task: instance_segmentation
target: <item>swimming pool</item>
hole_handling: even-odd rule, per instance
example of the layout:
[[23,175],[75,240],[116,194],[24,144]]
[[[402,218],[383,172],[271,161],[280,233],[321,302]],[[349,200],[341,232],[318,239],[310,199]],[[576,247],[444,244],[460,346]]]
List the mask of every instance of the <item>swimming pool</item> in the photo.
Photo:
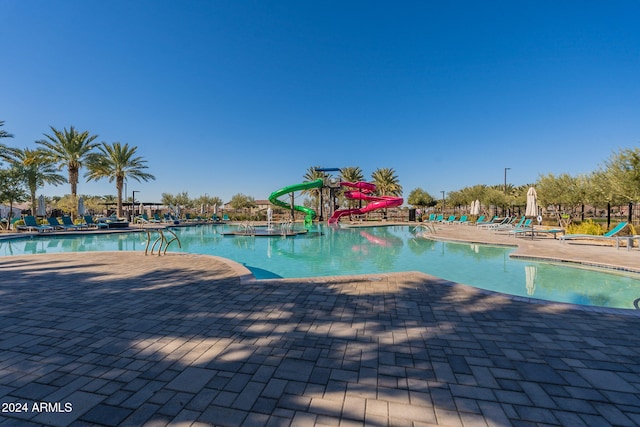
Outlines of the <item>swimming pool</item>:
[[[634,308],[633,301],[640,297],[640,275],[546,263],[511,259],[508,255],[515,249],[506,247],[436,241],[417,237],[410,226],[397,226],[350,228],[338,228],[315,226],[309,233],[292,237],[279,237],[223,236],[223,233],[236,229],[228,225],[202,225],[173,228],[182,243],[181,250],[174,242],[169,250],[220,256],[231,259],[249,268],[258,279],[365,274],[381,274],[390,272],[419,271],[445,279],[479,288],[515,295],[583,305],[623,308]],[[37,236],[0,241],[0,256],[42,253],[100,251],[145,251],[146,233],[88,234],[76,235]]]

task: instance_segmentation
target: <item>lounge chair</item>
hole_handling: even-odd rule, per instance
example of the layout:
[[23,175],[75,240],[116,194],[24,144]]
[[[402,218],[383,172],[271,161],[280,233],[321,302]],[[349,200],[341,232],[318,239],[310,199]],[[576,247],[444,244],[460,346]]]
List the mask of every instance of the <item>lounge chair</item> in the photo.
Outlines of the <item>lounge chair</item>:
[[[83,218],[88,229],[89,228],[107,228],[107,225],[105,224],[98,223],[94,221],[92,216],[90,215],[84,215]],[[100,227],[103,226],[105,227]]]
[[442,214],[438,214],[435,218],[434,220],[429,220],[429,222],[442,222],[443,218],[443,215]]
[[[482,215],[477,218],[477,220],[472,224],[477,225],[483,223],[485,218],[485,215]],[[471,224],[471,222],[468,223]]]
[[634,240],[638,240],[639,247],[640,245],[640,235],[630,235],[628,236],[616,236],[616,247],[619,248],[619,245],[621,240],[626,241],[626,246],[628,251],[632,249],[634,244]]
[[49,225],[53,228],[57,230],[76,230],[80,228],[80,227],[73,225],[67,225],[59,222],[57,218],[55,217],[51,217],[46,219],[49,223]]
[[[503,224],[501,224],[493,228],[490,228],[494,231],[511,230],[518,229],[522,229],[527,226],[529,226],[530,228],[531,220],[527,220],[525,216],[522,216],[520,220],[515,224],[512,223],[514,222],[510,222]],[[527,223],[527,225],[524,224]],[[515,216],[514,219],[515,221]]]
[[524,221],[522,220],[515,226],[511,228],[508,232],[508,234],[512,234],[515,236],[519,234],[526,234],[526,233],[534,231],[532,224],[532,219],[524,219],[524,217],[523,216]]
[[622,222],[617,225],[611,230],[607,232],[602,235],[576,234],[569,234],[560,236],[560,240],[564,241],[571,240],[591,240],[612,241],[616,241],[616,247],[619,248],[620,237],[615,236],[628,226],[628,222]]
[[147,224],[149,223],[149,219],[147,215],[145,214],[141,214],[143,215],[136,216],[134,219],[134,223]]
[[468,224],[469,223],[467,215],[462,215],[459,220],[457,220],[453,221],[454,224],[458,224],[459,225],[464,224]]
[[230,221],[230,219],[228,215],[226,214],[224,214],[223,217],[223,221]]
[[499,218],[498,216],[494,216],[493,218],[489,220],[485,220],[485,215],[481,215],[483,216],[479,217],[475,224],[477,226],[489,224],[491,224],[497,221]]
[[155,218],[151,218],[145,213],[144,213],[139,216],[136,217],[134,222],[136,222],[144,224],[153,223],[157,223],[162,222],[159,218],[153,217]]
[[478,228],[485,229],[494,229],[500,226],[503,226],[511,223],[514,219],[514,217],[505,217],[501,219],[500,218],[496,218],[491,222],[478,225]]
[[76,230],[84,229],[88,229],[88,226],[84,224],[74,224],[70,216],[62,216],[62,223],[65,228],[70,229],[78,229]]
[[518,237],[520,235],[525,235],[525,236],[529,233],[533,233],[534,235],[545,234],[552,234],[554,239],[557,239],[557,234],[562,234],[566,231],[561,228],[534,228],[530,225],[525,228],[519,229],[515,229],[509,232],[510,234],[514,234],[514,237]]
[[21,225],[16,227],[17,230],[35,231],[42,232],[50,231],[54,231],[53,227],[45,225],[39,225],[35,217],[33,216],[25,216],[23,219],[26,225]]
[[443,220],[440,222],[450,224],[454,222],[456,219],[457,218],[456,215],[450,215],[447,220]]
[[428,218],[424,219],[423,222],[434,222],[436,218],[436,214],[433,213],[429,215]]

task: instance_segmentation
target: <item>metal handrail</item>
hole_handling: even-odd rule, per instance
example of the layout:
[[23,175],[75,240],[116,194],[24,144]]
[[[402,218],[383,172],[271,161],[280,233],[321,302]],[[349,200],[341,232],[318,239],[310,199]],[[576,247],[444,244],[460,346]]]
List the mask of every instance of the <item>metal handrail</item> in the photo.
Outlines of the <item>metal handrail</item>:
[[[145,255],[153,255],[156,247],[159,243],[157,254],[158,256],[166,254],[167,250],[169,246],[172,242],[176,241],[180,249],[181,247],[181,243],[178,237],[174,232],[169,229],[145,229],[147,236],[147,242],[145,248]],[[156,231],[159,235],[151,246],[151,250],[149,253],[149,247],[151,243],[151,239],[152,231]],[[169,239],[165,236],[164,232],[170,233],[173,237]]]

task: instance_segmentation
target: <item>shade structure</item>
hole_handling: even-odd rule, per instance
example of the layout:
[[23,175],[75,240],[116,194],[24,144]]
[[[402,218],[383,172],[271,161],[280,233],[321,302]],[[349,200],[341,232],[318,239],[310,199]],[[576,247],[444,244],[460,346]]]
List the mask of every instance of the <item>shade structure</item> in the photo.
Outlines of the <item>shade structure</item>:
[[530,187],[527,193],[527,202],[526,206],[525,215],[530,217],[534,217],[538,215],[537,202],[537,194],[536,190],[532,187]]
[[38,196],[37,204],[36,215],[39,216],[46,216],[46,205],[45,200],[43,195]]
[[83,196],[78,199],[78,215],[80,216],[84,216],[86,212]]
[[475,200],[471,205],[471,209],[470,214],[473,215],[479,215],[481,210],[480,200]]

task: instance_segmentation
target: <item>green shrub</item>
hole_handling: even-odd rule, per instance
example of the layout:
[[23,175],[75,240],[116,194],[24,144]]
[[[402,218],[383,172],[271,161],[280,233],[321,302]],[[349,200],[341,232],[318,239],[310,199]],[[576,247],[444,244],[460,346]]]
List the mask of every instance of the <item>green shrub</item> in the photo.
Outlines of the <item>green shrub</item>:
[[588,219],[578,224],[571,224],[567,227],[566,234],[580,234],[599,235],[603,235],[605,231],[604,228],[592,220]]

